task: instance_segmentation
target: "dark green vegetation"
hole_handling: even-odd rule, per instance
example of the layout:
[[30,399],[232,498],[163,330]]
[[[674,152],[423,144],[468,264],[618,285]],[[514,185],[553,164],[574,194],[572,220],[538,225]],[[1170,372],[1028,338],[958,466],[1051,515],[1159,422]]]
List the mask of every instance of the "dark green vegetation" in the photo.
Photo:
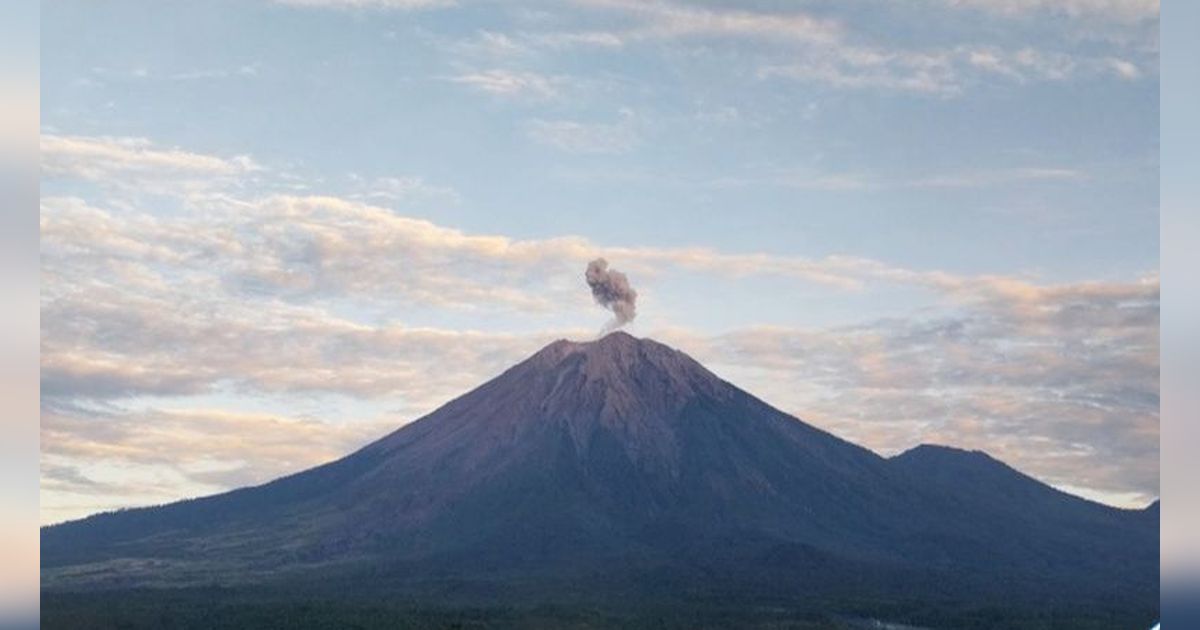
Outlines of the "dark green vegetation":
[[170,614],[177,625],[196,615],[213,624],[230,615],[232,627],[271,627],[268,620],[305,618],[342,627],[419,623],[568,627],[668,627],[677,620],[685,627],[838,627],[851,618],[871,618],[937,628],[1148,628],[1158,608],[1158,509],[1118,510],[1059,492],[981,453],[927,445],[888,459],[805,424],[722,380],[688,357],[663,345],[617,333],[586,345],[558,341],[484,385],[344,459],[267,484],[171,505],[99,515],[43,529],[41,556],[46,623],[62,617],[62,627],[120,627],[121,614],[154,626],[155,615]]
[[[86,628],[98,630],[339,630],[604,629],[716,630],[745,628],[759,630],[923,630],[927,628],[1063,630],[1073,629],[1096,630],[1149,628],[1146,615],[1100,606],[1085,610],[1052,606],[1024,607],[998,603],[972,608],[943,603],[895,602],[865,602],[851,597],[767,606],[734,599],[716,602],[694,600],[672,604],[582,605],[435,606],[406,600],[390,601],[351,595],[316,597],[257,590],[177,589],[164,591],[140,590],[98,593],[47,594],[43,599],[42,629],[47,630]],[[876,625],[876,620],[886,620],[890,625]]]

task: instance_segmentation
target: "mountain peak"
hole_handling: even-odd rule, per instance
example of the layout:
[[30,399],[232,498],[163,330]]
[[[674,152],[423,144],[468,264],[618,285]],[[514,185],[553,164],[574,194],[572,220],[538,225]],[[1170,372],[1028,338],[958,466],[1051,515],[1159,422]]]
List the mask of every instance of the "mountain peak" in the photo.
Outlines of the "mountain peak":
[[549,344],[542,350],[561,349],[566,349],[570,351],[600,351],[611,352],[623,348],[632,348],[644,345],[668,347],[648,338],[638,338],[624,331],[616,330],[595,339],[586,341],[575,341],[563,338]]
[[622,348],[626,349],[633,348],[645,343],[656,343],[646,339],[639,339],[623,331],[614,331],[594,340],[586,341],[576,341],[564,338],[559,339],[549,344],[536,353],[530,358],[540,358],[552,362],[557,362],[568,355],[582,352],[593,353],[607,353],[620,352]]
[[994,462],[995,460],[985,452],[978,450],[970,450],[937,444],[923,443],[893,457],[893,459],[902,460],[933,462]]
[[[431,414],[381,440],[383,450],[392,450],[410,442],[419,434],[439,435],[438,441],[465,441],[480,460],[487,457],[495,444],[516,444],[519,436],[559,430],[583,454],[598,434],[629,454],[629,459],[647,467],[673,468],[678,454],[677,430],[687,419],[686,408],[717,408],[740,396],[740,391],[682,352],[655,341],[617,331],[588,342],[559,339],[492,380],[450,402]],[[475,461],[474,456],[459,455],[466,461]]]
[[581,387],[602,390],[613,410],[687,399],[697,394],[713,394],[727,387],[722,381],[686,354],[651,339],[638,338],[622,331],[616,331],[592,341],[570,343],[556,349],[560,383],[572,382]]
[[589,343],[617,344],[626,343],[635,343],[643,340],[641,340],[627,332],[620,330],[615,330],[604,335],[600,338]]
[[683,353],[668,346],[647,338],[639,338],[622,331],[614,331],[592,341],[573,341],[562,339],[549,344],[530,359],[543,368],[579,368],[591,380],[603,379],[610,383],[625,380],[635,369],[641,371],[653,371],[665,376],[673,385],[683,385],[695,380],[708,381],[719,380],[701,365]]

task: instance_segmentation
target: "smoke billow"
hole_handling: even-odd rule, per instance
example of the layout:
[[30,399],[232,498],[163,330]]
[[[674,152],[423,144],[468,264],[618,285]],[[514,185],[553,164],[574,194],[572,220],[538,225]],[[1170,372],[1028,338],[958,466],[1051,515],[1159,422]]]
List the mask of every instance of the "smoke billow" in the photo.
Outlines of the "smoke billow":
[[615,318],[605,327],[609,330],[614,330],[622,326],[635,318],[637,293],[630,285],[627,277],[624,273],[608,269],[608,262],[603,258],[598,258],[588,263],[585,276],[596,303],[612,311]]

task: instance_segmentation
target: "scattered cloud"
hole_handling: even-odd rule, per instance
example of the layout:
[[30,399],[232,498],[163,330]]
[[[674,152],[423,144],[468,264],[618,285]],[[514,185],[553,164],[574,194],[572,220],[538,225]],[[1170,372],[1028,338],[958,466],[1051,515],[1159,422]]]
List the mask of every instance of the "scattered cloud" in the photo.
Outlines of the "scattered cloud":
[[[482,29],[473,38],[454,44],[457,51],[481,60],[529,57],[538,51],[584,48],[615,51],[645,43],[702,48],[713,41],[753,45],[761,62],[753,72],[759,78],[789,79],[819,84],[838,89],[891,91],[955,97],[974,85],[1000,78],[1020,83],[1112,77],[1133,81],[1145,75],[1155,60],[1146,58],[1145,45],[1118,44],[1116,54],[1096,56],[1088,48],[1043,49],[1028,45],[1014,48],[963,42],[922,49],[877,41],[850,21],[806,10],[763,11],[737,6],[660,1],[608,0],[575,0],[567,10],[538,12],[547,28],[506,32]],[[1138,24],[1158,19],[1159,2],[1152,0],[940,0],[942,8],[979,10],[994,16],[1063,16],[1073,21],[1099,21],[1115,24]],[[559,94],[554,78],[535,73],[493,69],[462,73],[452,79],[489,93],[510,96],[518,94],[547,99]],[[284,4],[346,8],[416,9],[451,5],[448,0],[275,0]],[[571,28],[571,24],[604,24],[603,28]],[[1111,45],[1121,38],[1107,35]]]
[[947,6],[982,10],[997,15],[1009,16],[1046,15],[1062,15],[1073,18],[1086,17],[1097,17],[1120,21],[1137,21],[1154,19],[1158,17],[1160,10],[1159,0],[943,0]]
[[1040,287],[1016,282],[1009,290],[997,286],[987,289],[958,314],[900,318],[821,330],[761,327],[710,337],[669,330],[660,334],[737,382],[754,382],[766,400],[826,429],[889,455],[925,441],[981,449],[1051,483],[1089,489],[1093,497],[1124,496],[1143,504],[1158,495],[1158,335],[1159,285],[1154,278],[1141,282]]
[[497,374],[506,362],[551,340],[551,333],[526,337],[413,327],[389,321],[377,323],[354,321],[314,307],[222,294],[187,297],[200,282],[188,281],[172,287],[151,288],[119,286],[74,287],[43,305],[42,394],[45,399],[94,401],[213,394],[230,387],[244,393],[336,394],[371,399],[390,399],[409,409],[426,410],[473,385],[480,372],[465,370],[431,380],[423,377],[450,361],[480,370],[487,366]]
[[305,8],[317,8],[349,10],[354,9],[385,10],[394,10],[407,11],[451,7],[457,4],[454,0],[274,0],[275,4]]
[[91,74],[98,78],[81,77],[76,84],[88,86],[100,85],[98,81],[117,81],[140,80],[165,81],[195,81],[224,79],[241,77],[246,78],[259,76],[260,63],[247,63],[233,68],[212,68],[153,72],[147,68],[141,66],[123,70],[100,66],[91,68]]
[[63,136],[51,134],[41,134],[41,154],[44,173],[51,176],[68,176],[94,181],[107,181],[142,175],[174,177],[189,175],[216,177],[242,175],[262,169],[253,159],[246,155],[224,158],[191,152],[176,148],[160,147],[144,138],[93,136]]
[[[726,8],[708,8],[680,3],[625,0],[576,0],[575,5],[596,8],[619,9],[639,16],[652,24],[651,33],[662,36],[716,35],[729,34],[787,38],[820,38],[839,31],[838,23],[797,12],[773,14]],[[1074,18],[1101,18],[1123,22],[1130,22],[1157,18],[1160,11],[1160,0],[940,0],[946,7],[974,9],[1001,16],[1058,15]],[[455,0],[273,0],[277,4],[304,7],[347,9],[414,10],[455,6]]]
[[[232,487],[327,460],[470,389],[557,337],[582,337],[584,330],[522,335],[364,325],[305,310],[261,305],[166,309],[98,291],[45,313],[44,388],[50,410],[44,419],[43,444],[47,454],[72,461],[120,463],[121,467],[190,478],[199,492]],[[1004,280],[985,281],[959,315],[891,319],[832,329],[750,328],[711,337],[684,330],[658,330],[652,335],[682,348],[734,381],[812,423],[888,454],[928,441],[982,448],[1052,483],[1074,484],[1097,492],[1124,493],[1139,500],[1157,493],[1157,280],[1145,282],[1043,286]],[[84,401],[96,393],[121,394],[117,399],[186,393],[223,383],[259,392],[330,392],[403,401],[402,411],[378,422],[338,428],[319,423],[295,427],[267,415],[238,415],[236,431],[226,419],[184,414],[81,412],[59,402]],[[213,457],[215,452],[230,472],[218,477],[189,472],[188,461]],[[253,435],[277,441],[263,446],[256,437],[239,449],[228,449],[206,437],[210,431],[224,436]],[[172,374],[183,388],[142,380],[147,373]],[[59,479],[75,491],[89,493],[92,483]],[[81,373],[72,362],[78,360],[97,371]],[[444,373],[447,378],[423,379],[429,373]],[[153,431],[134,431],[153,420]],[[108,389],[94,387],[97,376]]]
[[457,44],[458,53],[467,53],[485,59],[493,59],[522,56],[530,52],[529,47],[524,43],[504,33],[485,30],[480,30],[474,38]]
[[732,9],[711,9],[666,2],[627,0],[583,0],[580,4],[590,7],[619,10],[638,21],[638,25],[624,32],[620,37],[624,39],[655,39],[709,36],[750,37],[796,42],[831,43],[837,41],[844,31],[839,22],[814,17],[801,12],[777,13],[763,13]]
[[245,64],[231,70],[222,69],[210,70],[198,70],[179,72],[168,75],[165,77],[171,80],[182,81],[194,80],[223,79],[233,77],[254,77],[258,76],[259,70],[259,64]]
[[[606,246],[577,236],[534,239],[467,233],[360,199],[238,192],[195,196],[177,183],[199,177],[246,178],[262,169],[251,160],[203,155],[139,140],[49,135],[44,156],[46,173],[87,182],[149,178],[178,195],[183,211],[158,214],[127,204],[49,195],[41,202],[42,304],[43,487],[51,498],[46,513],[51,519],[145,501],[147,497],[178,498],[178,487],[197,494],[259,481],[332,458],[482,382],[556,337],[589,337],[594,330],[569,330],[553,323],[534,326],[535,334],[434,328],[397,321],[393,312],[484,310],[544,322],[577,311],[584,322],[593,307],[579,288],[581,268],[599,254],[619,263],[652,294],[659,274],[702,275],[712,283],[747,278],[809,283],[839,291],[906,288],[927,296],[925,310],[843,327],[812,329],[756,327],[712,335],[671,328],[651,332],[716,368],[718,372],[808,421],[889,454],[927,440],[984,449],[1048,481],[1138,499],[1157,494],[1158,279],[1047,285],[1030,278],[910,269],[850,255],[819,258],[692,248]],[[370,401],[393,410],[347,423],[187,404],[199,400],[252,400],[273,396]],[[1070,169],[1024,168],[918,183],[927,186],[988,185],[1018,179],[1072,180],[1083,175]],[[360,180],[363,188],[387,189],[375,201],[443,194],[420,179]],[[232,435],[247,440],[246,446],[227,445]],[[633,124],[628,111],[617,124]]]
[[918,188],[974,188],[1017,183],[1040,182],[1077,182],[1087,179],[1087,173],[1079,169],[1055,167],[1015,167],[1008,168],[968,171],[951,174],[917,178],[909,181],[905,185]]
[[1109,75],[1128,80],[1141,76],[1134,62],[1112,58],[1102,58],[1043,51],[1028,47],[1012,50],[995,47],[963,47],[919,52],[852,47],[844,47],[836,54],[813,54],[785,64],[764,66],[757,72],[760,78],[782,77],[817,82],[840,88],[857,89],[878,89],[955,96],[961,94],[967,86],[981,81],[979,73],[1001,77],[1020,83],[1039,81],[1063,81],[1081,77]]
[[523,33],[521,39],[533,45],[553,49],[567,49],[581,47],[603,49],[621,49],[626,42],[622,35],[613,32],[599,31],[574,31],[565,32]]
[[561,94],[561,87],[565,80],[560,77],[551,77],[532,72],[525,72],[502,69],[492,69],[484,71],[461,74],[450,78],[452,82],[462,84],[489,94],[506,97],[522,97],[537,100],[546,100],[558,98]]
[[536,142],[557,148],[571,153],[592,154],[612,154],[625,153],[634,149],[640,142],[635,114],[630,109],[620,109],[618,121],[610,123],[585,122],[570,120],[549,120],[535,119],[528,122],[526,127],[529,137]]
[[984,169],[963,170],[923,175],[889,176],[856,172],[835,172],[823,173],[810,168],[778,169],[753,175],[724,176],[693,184],[719,187],[774,186],[789,188],[830,192],[854,192],[909,188],[920,189],[964,189],[1035,183],[1069,183],[1087,180],[1090,176],[1084,169],[1048,166],[1015,166]]
[[1110,58],[1105,60],[1109,65],[1114,73],[1118,76],[1125,79],[1132,80],[1139,78],[1142,74],[1141,69],[1134,63],[1122,59],[1114,58]]
[[[796,10],[769,12],[711,5],[703,7],[673,2],[637,2],[626,0],[580,0],[576,5],[607,17],[604,30],[551,30],[488,36],[510,50],[557,49],[576,47],[617,50],[638,44],[653,43],[704,48],[709,43],[721,40],[754,46],[761,61],[754,72],[759,79],[782,78],[819,84],[838,89],[869,89],[955,97],[971,86],[998,77],[1019,83],[1113,76],[1130,81],[1142,76],[1141,61],[1120,56],[1098,56],[1079,50],[1046,50],[1027,45],[1014,48],[966,43],[923,49],[916,49],[874,41],[845,21]],[[944,0],[951,6],[967,6],[1007,15],[1057,11],[1073,17],[1100,15],[1131,18],[1157,15],[1157,2],[1087,1],[1056,3],[1045,0]]]
[[341,456],[394,429],[395,420],[368,418],[352,423],[334,423],[311,418],[199,408],[155,408],[137,409],[62,407],[44,407],[41,421],[43,520],[54,522],[121,507],[160,503],[220,492],[231,488],[258,484]]
[[369,179],[357,174],[352,174],[348,177],[355,192],[350,195],[350,199],[372,203],[394,204],[399,203],[441,203],[454,205],[461,202],[461,196],[454,188],[435,185],[418,176],[391,176]]

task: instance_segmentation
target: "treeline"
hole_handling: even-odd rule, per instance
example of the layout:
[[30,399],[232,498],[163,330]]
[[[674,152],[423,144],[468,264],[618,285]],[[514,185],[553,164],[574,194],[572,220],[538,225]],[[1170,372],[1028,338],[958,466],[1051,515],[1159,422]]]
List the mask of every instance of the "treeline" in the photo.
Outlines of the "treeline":
[[1150,627],[1154,612],[1094,608],[1087,610],[1022,609],[1001,607],[963,608],[932,603],[908,602],[881,606],[845,601],[811,602],[807,605],[770,606],[727,599],[676,604],[624,606],[434,607],[346,598],[289,599],[283,596],[212,589],[46,593],[42,594],[42,630],[72,629],[125,630],[581,630],[618,628],[636,630],[708,630],[744,628],[750,630],[853,630],[875,626],[869,621],[877,619],[914,628],[970,630],[1111,630]]

